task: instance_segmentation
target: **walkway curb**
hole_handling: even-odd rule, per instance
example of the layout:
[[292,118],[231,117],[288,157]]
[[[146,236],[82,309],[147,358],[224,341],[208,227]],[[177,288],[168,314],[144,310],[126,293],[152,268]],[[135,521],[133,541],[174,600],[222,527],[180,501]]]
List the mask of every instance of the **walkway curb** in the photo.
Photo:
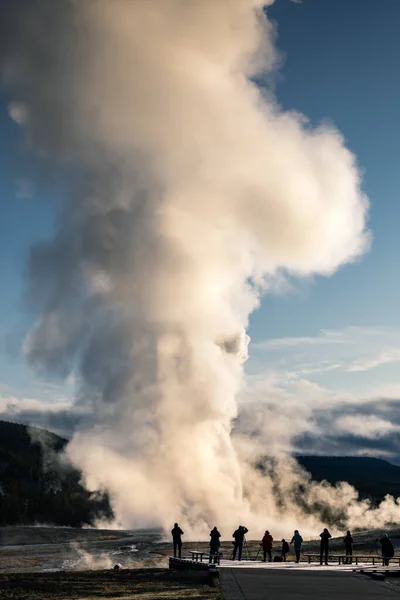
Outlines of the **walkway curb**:
[[237,581],[233,569],[224,568],[226,569],[220,570],[220,584],[223,596],[225,600],[246,600],[238,582]]

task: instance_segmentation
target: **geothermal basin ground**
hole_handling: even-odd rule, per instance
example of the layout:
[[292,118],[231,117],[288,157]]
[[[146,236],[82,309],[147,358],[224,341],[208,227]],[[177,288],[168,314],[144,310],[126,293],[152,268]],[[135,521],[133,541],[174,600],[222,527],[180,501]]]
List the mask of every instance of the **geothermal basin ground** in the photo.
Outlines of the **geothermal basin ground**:
[[167,550],[168,544],[163,543],[161,531],[143,530],[130,531],[114,530],[62,528],[56,527],[2,527],[0,531],[0,572],[43,572],[94,569],[109,569],[119,562],[124,568],[153,567],[168,567]]

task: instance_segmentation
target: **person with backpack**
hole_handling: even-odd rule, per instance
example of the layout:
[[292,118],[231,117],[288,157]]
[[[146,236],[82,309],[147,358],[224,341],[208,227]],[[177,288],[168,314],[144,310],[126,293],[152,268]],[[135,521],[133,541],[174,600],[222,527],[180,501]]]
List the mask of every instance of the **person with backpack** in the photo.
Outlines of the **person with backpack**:
[[320,535],[321,540],[320,545],[320,565],[324,564],[323,563],[323,556],[325,560],[325,565],[328,565],[329,540],[331,537],[331,535],[326,527],[323,531]]
[[295,563],[299,563],[300,559],[300,555],[302,547],[303,539],[298,530],[295,530],[292,539],[290,543],[295,545],[294,546],[296,560]]
[[389,566],[389,562],[390,560],[394,555],[394,548],[391,541],[386,533],[380,540],[382,550],[383,566]]
[[343,540],[345,547],[346,557],[345,564],[352,564],[353,544],[353,539],[350,531],[347,531],[346,535],[343,539]]
[[281,555],[282,561],[286,562],[286,555],[288,554],[290,549],[289,546],[288,541],[287,543],[285,539],[282,539],[282,544]]
[[266,562],[266,559],[267,553],[269,558],[269,562],[273,561],[272,560],[272,554],[273,538],[269,531],[267,530],[266,530],[260,545],[262,546],[263,550],[263,562]]

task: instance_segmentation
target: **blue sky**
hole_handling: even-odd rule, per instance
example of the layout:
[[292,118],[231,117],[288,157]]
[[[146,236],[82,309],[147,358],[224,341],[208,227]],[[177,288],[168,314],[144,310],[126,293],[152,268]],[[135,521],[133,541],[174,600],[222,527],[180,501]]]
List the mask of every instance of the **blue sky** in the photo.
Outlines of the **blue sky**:
[[[251,354],[247,367],[249,379],[262,394],[279,391],[309,396],[309,389],[318,390],[316,402],[338,398],[347,403],[376,402],[383,397],[391,401],[400,397],[398,370],[400,359],[400,285],[397,264],[400,248],[398,187],[400,128],[398,109],[400,102],[400,82],[398,77],[400,6],[399,0],[297,0],[279,0],[267,12],[277,23],[278,43],[283,62],[276,83],[276,95],[283,109],[302,111],[314,126],[322,121],[332,121],[344,134],[348,147],[356,154],[364,176],[363,188],[371,202],[369,225],[373,233],[372,249],[357,263],[344,267],[332,277],[290,282],[291,290],[266,296],[250,322]],[[0,296],[0,388],[4,404],[10,398],[38,403],[57,400],[68,403],[73,386],[41,379],[25,365],[21,344],[30,318],[23,299],[25,265],[30,246],[36,241],[50,235],[54,226],[59,190],[49,181],[33,182],[31,175],[33,168],[25,155],[18,128],[7,115],[7,98],[2,98],[0,105],[0,192],[1,214],[0,225],[2,290]],[[379,439],[379,425],[375,431],[373,418],[383,420],[372,413],[367,418],[374,439]],[[398,411],[392,402],[390,411]]]
[[322,329],[340,329],[347,326],[397,327],[400,321],[399,304],[400,287],[396,265],[400,247],[398,231],[400,214],[398,174],[400,131],[398,114],[400,83],[397,74],[400,46],[396,32],[400,19],[400,4],[394,0],[383,0],[379,4],[371,0],[336,0],[332,2],[305,0],[301,3],[286,1],[276,3],[268,12],[277,22],[279,47],[284,54],[284,63],[277,85],[278,100],[284,108],[300,110],[315,124],[327,120],[333,122],[344,134],[348,147],[356,154],[364,175],[363,188],[371,200],[369,223],[373,233],[372,250],[357,263],[343,268],[331,278],[316,278],[312,281],[294,282],[295,292],[282,296],[269,296],[264,299],[262,309],[252,317],[250,334],[255,341],[268,337],[316,335]]
[[398,229],[400,213],[398,174],[399,168],[400,122],[398,116],[400,89],[398,70],[400,47],[397,32],[400,21],[400,4],[394,0],[336,0],[332,2],[309,0],[299,3],[284,0],[275,4],[269,12],[278,25],[278,46],[284,54],[285,61],[277,85],[278,100],[285,109],[295,109],[302,112],[315,124],[325,120],[333,122],[344,134],[348,147],[356,154],[364,176],[363,188],[371,200],[370,223],[373,234],[373,248],[360,263],[345,267],[332,278],[322,278],[296,285],[297,293],[284,297],[267,297],[261,310],[252,320],[251,334],[255,339],[271,336],[316,334],[321,328],[339,328],[349,325],[399,325],[400,315],[398,308],[400,289],[396,266],[400,248]]

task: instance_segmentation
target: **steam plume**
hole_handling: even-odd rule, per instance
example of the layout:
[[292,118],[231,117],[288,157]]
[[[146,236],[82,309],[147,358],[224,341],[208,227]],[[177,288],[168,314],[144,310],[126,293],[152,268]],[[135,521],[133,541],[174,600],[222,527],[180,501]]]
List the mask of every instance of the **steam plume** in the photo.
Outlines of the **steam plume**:
[[84,1],[20,0],[8,21],[8,36],[3,38],[2,77],[10,102],[10,115],[25,130],[27,142],[48,164],[63,163],[71,183],[54,238],[32,248],[30,297],[39,318],[25,342],[31,364],[67,377],[73,368],[79,375],[78,404],[93,417],[74,437],[68,455],[83,471],[90,488],[108,488],[119,522],[125,526],[166,525],[178,520],[190,531],[215,524],[229,528],[243,519],[261,531],[266,515],[288,525],[314,526],[320,519],[288,500],[284,518],[276,499],[277,486],[287,490],[304,477],[294,463],[277,461],[272,474],[262,477],[251,465],[265,450],[239,429],[231,436],[232,422],[238,415],[236,397],[242,383],[248,340],[246,333],[248,319],[272,279],[285,272],[298,276],[333,273],[338,267],[361,256],[370,241],[364,225],[368,203],[360,190],[360,175],[354,158],[337,130],[327,125],[312,129],[303,115],[283,112],[270,95],[262,96],[251,77],[274,72],[277,62],[272,29],[261,0],[214,0],[210,2],[171,0],[89,0]]

